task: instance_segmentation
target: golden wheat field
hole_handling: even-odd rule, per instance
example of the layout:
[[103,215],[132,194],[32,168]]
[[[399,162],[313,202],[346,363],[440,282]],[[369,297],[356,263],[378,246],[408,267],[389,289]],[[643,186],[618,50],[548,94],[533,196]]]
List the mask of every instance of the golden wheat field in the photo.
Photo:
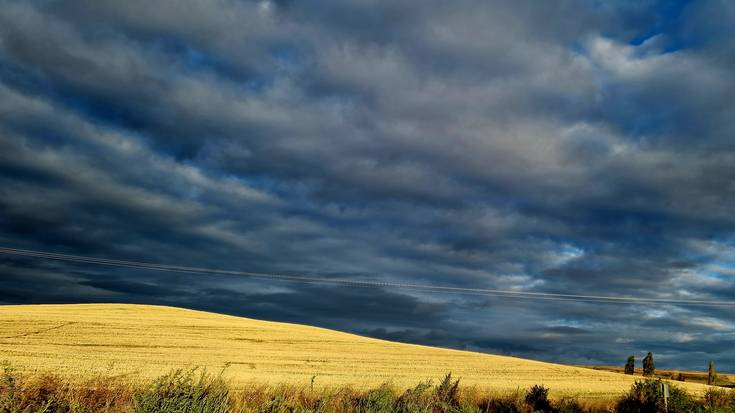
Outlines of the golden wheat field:
[[[313,379],[316,386],[350,385],[361,388],[389,381],[398,386],[411,386],[427,379],[437,380],[450,371],[465,384],[500,392],[527,388],[535,383],[550,387],[553,396],[574,395],[586,399],[616,397],[628,389],[634,378],[620,374],[509,357],[391,342],[308,326],[263,321],[170,307],[110,304],[86,304],[82,305],[52,305],[0,306],[0,360],[8,360],[20,373],[54,372],[70,379],[85,379],[95,375],[108,376],[125,375],[135,380],[152,378],[176,368],[203,367],[212,372],[223,372],[236,388],[253,383],[268,384],[308,384]],[[706,386],[692,383],[680,383],[690,392],[700,394]]]

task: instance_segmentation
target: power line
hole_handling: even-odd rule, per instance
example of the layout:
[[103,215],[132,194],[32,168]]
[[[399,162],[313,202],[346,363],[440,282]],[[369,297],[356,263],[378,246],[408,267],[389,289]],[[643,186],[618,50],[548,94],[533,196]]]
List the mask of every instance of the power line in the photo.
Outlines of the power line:
[[192,274],[233,276],[315,284],[336,285],[346,287],[407,289],[438,293],[464,294],[511,298],[584,302],[605,303],[663,305],[725,307],[735,307],[735,302],[725,301],[632,297],[534,292],[479,288],[457,287],[365,280],[355,280],[340,278],[330,278],[269,273],[226,270],[207,268],[110,259],[57,253],[42,251],[0,247],[0,254],[20,256],[70,262],[100,265],[124,268]]

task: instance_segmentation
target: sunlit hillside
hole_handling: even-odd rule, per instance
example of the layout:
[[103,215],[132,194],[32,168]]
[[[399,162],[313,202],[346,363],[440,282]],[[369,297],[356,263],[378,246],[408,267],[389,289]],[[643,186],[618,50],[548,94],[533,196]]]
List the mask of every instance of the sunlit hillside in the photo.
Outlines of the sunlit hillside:
[[[534,384],[545,384],[556,395],[578,395],[585,398],[618,396],[628,389],[633,379],[621,374],[515,358],[383,341],[315,327],[263,321],[169,307],[109,304],[0,306],[0,360],[7,360],[22,373],[50,371],[72,378],[86,378],[92,375],[127,375],[133,379],[157,376],[174,368],[193,366],[205,367],[211,372],[222,371],[238,388],[251,383],[311,383],[312,377],[316,386],[352,384],[358,388],[390,381],[399,386],[408,386],[427,379],[437,379],[451,371],[465,385],[475,385],[500,391],[524,389]],[[699,394],[705,386],[692,383],[680,383],[690,391]]]

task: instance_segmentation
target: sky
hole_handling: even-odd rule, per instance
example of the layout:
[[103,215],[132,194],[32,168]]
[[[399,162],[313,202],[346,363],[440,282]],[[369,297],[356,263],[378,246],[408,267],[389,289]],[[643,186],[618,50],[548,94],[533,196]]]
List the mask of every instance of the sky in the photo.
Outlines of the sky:
[[[176,0],[0,1],[0,246],[115,259],[303,276],[529,292],[730,301],[735,295],[735,1],[705,1],[323,0],[279,1]],[[462,295],[391,288],[357,288],[241,277],[170,273],[0,255],[0,304],[118,302],[172,305],[264,319],[316,325],[381,338],[567,363],[623,365],[627,356],[654,352],[658,368],[705,369],[712,358],[721,371],[735,371],[735,308],[650,304],[612,304]]]

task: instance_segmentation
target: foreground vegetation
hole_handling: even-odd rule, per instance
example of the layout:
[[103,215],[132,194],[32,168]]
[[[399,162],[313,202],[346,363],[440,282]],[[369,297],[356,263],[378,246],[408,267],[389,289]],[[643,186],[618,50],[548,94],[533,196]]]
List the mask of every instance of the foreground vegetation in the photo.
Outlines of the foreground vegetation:
[[[0,379],[0,413],[171,413],[290,412],[379,412],[425,413],[462,412],[529,413],[533,412],[564,413],[608,412],[627,413],[666,413],[659,380],[637,381],[627,393],[614,400],[583,403],[573,398],[549,399],[547,387],[536,385],[525,391],[519,390],[509,393],[492,393],[481,391],[474,387],[463,387],[449,374],[436,384],[425,382],[404,390],[388,384],[365,390],[357,390],[351,387],[317,388],[310,386],[281,385],[277,386],[257,385],[234,391],[221,375],[211,375],[196,369],[174,371],[145,384],[134,384],[119,377],[95,378],[83,383],[73,383],[49,374],[28,376],[16,374],[9,364],[5,364]],[[712,388],[701,398],[692,397],[679,387],[671,386],[667,413],[722,413],[735,412],[735,392]]]
[[[256,320],[170,307],[110,304],[88,304],[84,305],[50,305],[0,306],[0,359],[7,359],[24,374],[51,372],[65,380],[82,381],[101,376],[128,376],[150,381],[176,368],[200,366],[210,371],[219,371],[226,367],[225,376],[233,389],[248,389],[255,383],[273,385],[281,383],[310,386],[313,380],[316,387],[338,387],[350,385],[361,391],[377,387],[388,380],[398,388],[406,388],[429,378],[441,377],[449,371],[462,378],[463,386],[476,386],[484,391],[512,392],[539,384],[549,387],[552,398],[573,397],[586,401],[616,398],[629,389],[636,377],[584,368],[495,355],[406,344],[374,339],[321,328]],[[680,384],[686,391],[699,397],[705,392],[706,386],[688,381]]]

